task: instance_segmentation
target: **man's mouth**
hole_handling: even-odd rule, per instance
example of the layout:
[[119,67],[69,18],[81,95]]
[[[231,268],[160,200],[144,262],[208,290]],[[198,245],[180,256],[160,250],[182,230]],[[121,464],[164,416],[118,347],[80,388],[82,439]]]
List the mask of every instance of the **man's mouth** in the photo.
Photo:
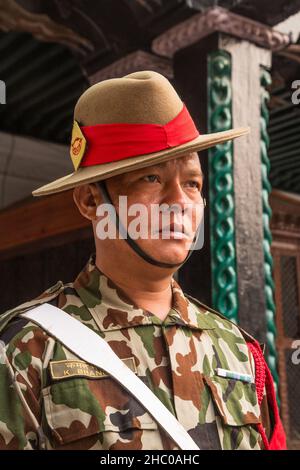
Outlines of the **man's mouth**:
[[158,231],[165,237],[163,238],[182,239],[190,239],[189,234],[184,231],[184,228],[182,224],[172,224],[167,227],[164,227]]

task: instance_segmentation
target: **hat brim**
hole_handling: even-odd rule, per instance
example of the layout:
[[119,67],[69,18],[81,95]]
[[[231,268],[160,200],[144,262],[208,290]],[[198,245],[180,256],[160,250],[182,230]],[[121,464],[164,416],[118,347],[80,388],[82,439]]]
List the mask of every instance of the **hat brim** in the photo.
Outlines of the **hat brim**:
[[123,160],[86,167],[81,167],[76,171],[72,173],[40,187],[32,192],[33,196],[44,196],[68,190],[85,183],[90,183],[112,177],[117,175],[163,162],[179,157],[191,152],[203,150],[247,134],[251,131],[249,127],[243,127],[210,134],[200,135],[193,140],[179,146],[170,148],[154,153],[123,159]]

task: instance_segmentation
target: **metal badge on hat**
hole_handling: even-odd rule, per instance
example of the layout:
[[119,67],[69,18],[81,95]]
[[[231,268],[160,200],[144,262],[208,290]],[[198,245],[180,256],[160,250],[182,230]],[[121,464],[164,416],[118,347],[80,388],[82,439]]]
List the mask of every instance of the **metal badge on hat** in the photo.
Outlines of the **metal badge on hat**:
[[77,121],[75,120],[74,120],[72,132],[71,144],[70,149],[70,154],[75,170],[77,170],[81,162],[85,152],[87,142],[85,138]]

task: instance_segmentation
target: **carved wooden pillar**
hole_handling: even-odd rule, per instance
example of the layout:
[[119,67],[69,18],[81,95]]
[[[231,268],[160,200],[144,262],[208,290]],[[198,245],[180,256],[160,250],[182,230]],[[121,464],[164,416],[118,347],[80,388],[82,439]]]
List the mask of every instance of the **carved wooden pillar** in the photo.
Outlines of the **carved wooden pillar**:
[[193,254],[189,262],[180,270],[180,279],[184,289],[214,307],[249,331],[261,342],[267,343],[269,360],[275,380],[277,379],[276,366],[275,331],[272,275],[272,259],[270,255],[270,241],[268,196],[269,192],[266,123],[266,71],[270,68],[272,51],[285,47],[289,42],[288,36],[277,32],[266,26],[217,7],[188,19],[154,40],[153,49],[156,53],[173,59],[175,83],[201,131],[205,133],[225,130],[232,127],[251,126],[250,135],[200,153],[200,158],[206,179],[205,193],[208,198],[208,211],[205,228],[205,248]]

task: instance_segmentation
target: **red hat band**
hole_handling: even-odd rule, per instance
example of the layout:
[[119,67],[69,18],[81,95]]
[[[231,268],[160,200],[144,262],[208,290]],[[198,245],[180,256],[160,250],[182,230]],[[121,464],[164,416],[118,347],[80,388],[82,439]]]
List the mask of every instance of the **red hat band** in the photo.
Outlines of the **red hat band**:
[[135,156],[153,153],[181,145],[192,140],[197,137],[199,133],[185,105],[176,117],[164,125],[150,124],[131,124],[127,123],[113,124],[100,124],[92,126],[80,126],[81,131],[86,140],[86,147],[80,163],[78,167],[86,167],[121,160]]

